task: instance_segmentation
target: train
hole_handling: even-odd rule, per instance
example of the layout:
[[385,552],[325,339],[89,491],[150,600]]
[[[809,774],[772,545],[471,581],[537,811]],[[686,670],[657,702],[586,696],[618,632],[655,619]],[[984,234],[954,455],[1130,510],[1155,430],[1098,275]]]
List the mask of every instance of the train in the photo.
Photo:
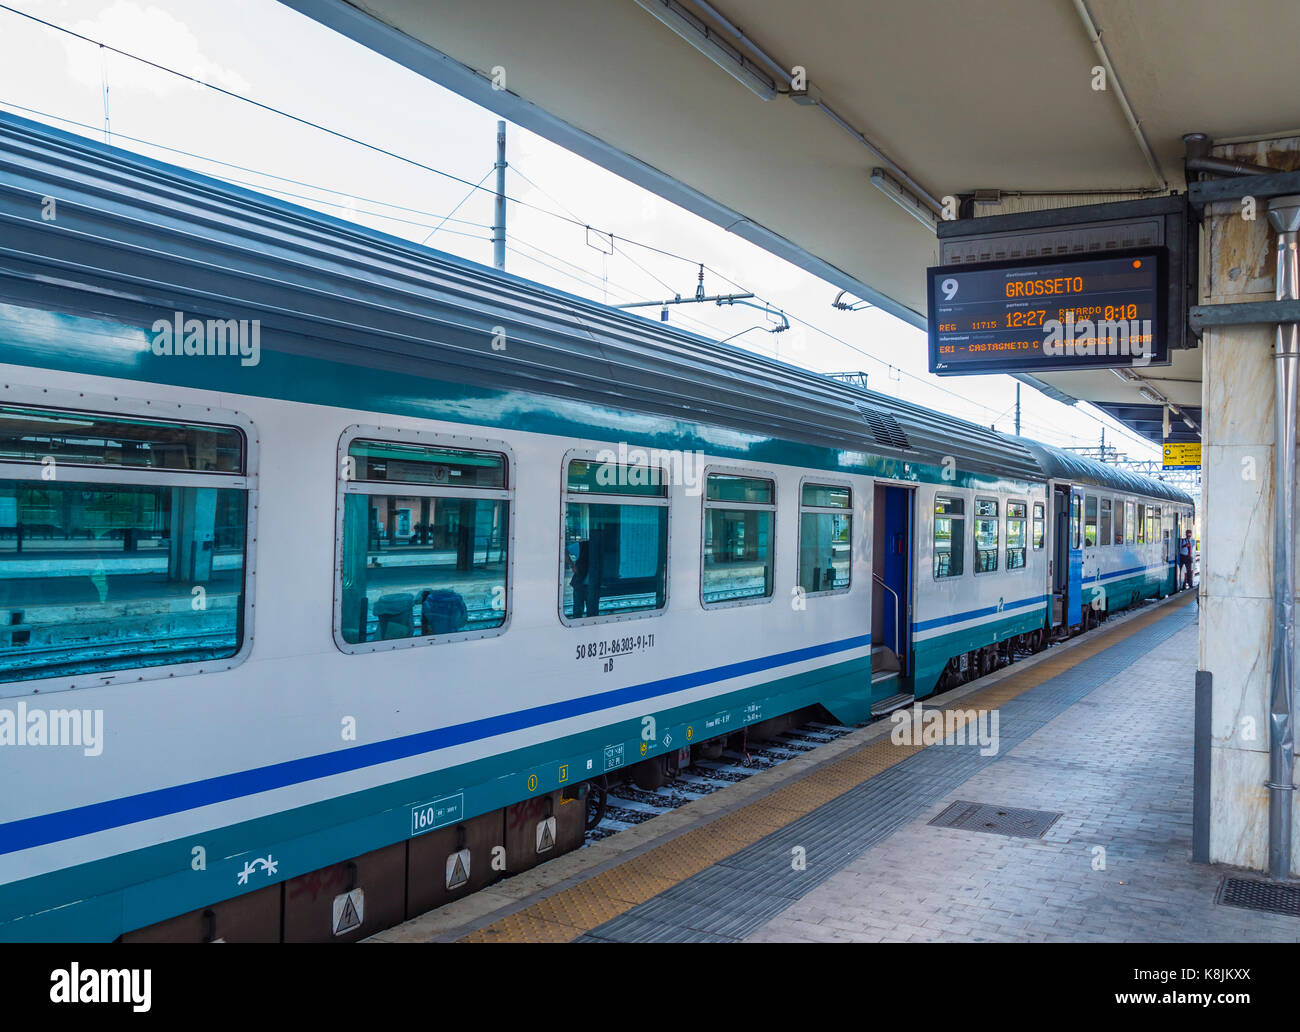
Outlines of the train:
[[598,788],[619,777],[653,785],[737,735],[759,737],[813,712],[853,726],[973,678],[1176,586],[1175,543],[1194,516],[1192,499],[1168,485],[848,384],[7,113],[0,121],[0,764],[0,941],[354,941],[580,846]]

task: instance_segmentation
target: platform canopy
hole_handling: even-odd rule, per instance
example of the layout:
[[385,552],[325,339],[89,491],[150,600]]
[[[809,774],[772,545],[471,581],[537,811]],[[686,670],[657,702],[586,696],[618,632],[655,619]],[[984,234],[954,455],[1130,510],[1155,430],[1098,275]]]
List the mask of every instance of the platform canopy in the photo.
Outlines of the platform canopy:
[[[1217,142],[1294,134],[1300,127],[1300,5],[1293,0],[1002,0],[994,4],[927,0],[559,0],[281,0],[291,6],[482,105],[743,236],[919,327],[925,323],[924,269],[937,261],[936,233],[871,181],[876,167],[914,194],[937,199],[1001,190],[1001,201],[974,214],[1103,201],[1184,189],[1182,135],[1201,131]],[[1143,370],[1144,383],[1127,382],[1107,371],[1054,373],[1035,382],[1056,397],[1093,400],[1158,443],[1162,408],[1140,393],[1144,385],[1193,413],[1201,402],[1199,350],[1176,352],[1172,366]],[[806,70],[806,92],[781,77],[797,66]],[[1106,68],[1106,90],[1094,89],[1100,67]]]

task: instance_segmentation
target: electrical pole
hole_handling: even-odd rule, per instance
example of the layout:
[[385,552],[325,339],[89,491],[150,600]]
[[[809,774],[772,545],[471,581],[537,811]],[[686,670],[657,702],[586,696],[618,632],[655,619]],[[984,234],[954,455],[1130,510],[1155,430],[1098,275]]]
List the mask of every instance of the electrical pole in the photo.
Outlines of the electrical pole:
[[497,126],[497,157],[495,165],[496,179],[495,217],[492,232],[494,267],[499,270],[505,271],[505,231],[506,219],[505,196],[505,171],[507,166],[505,157],[506,139],[506,123],[502,119]]
[[1017,380],[1016,387],[1015,422],[1015,434],[1018,438],[1021,434],[1021,384]]

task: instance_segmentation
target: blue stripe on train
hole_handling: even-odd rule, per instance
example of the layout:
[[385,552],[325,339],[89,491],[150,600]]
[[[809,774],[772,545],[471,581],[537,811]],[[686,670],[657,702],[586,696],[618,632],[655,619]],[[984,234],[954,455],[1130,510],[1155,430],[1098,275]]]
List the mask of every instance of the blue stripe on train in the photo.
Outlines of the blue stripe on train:
[[1044,594],[1003,603],[999,606],[992,606],[913,623],[913,632],[930,629],[1028,606],[1045,603],[1048,597]]
[[1093,578],[1093,582],[1154,570],[1160,570],[1166,566],[1175,565],[1174,563],[1162,561],[1162,562],[1150,565],[1130,568],[1111,572],[1103,575],[1099,574]]
[[16,821],[0,826],[0,855],[322,778],[378,765],[568,718],[669,695],[685,690],[870,645],[871,635],[867,634],[599,693],[379,742],[338,750]]

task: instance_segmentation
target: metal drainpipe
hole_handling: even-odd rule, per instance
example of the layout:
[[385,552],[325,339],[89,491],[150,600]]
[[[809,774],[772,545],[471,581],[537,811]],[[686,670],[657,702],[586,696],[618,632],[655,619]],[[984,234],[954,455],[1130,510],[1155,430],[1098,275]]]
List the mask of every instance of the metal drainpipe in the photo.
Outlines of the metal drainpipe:
[[[1275,880],[1289,879],[1291,868],[1292,802],[1294,787],[1294,745],[1293,704],[1295,684],[1295,523],[1297,382],[1300,371],[1300,322],[1277,325],[1275,351],[1275,389],[1273,630],[1271,658],[1269,804],[1269,876]],[[1300,224],[1300,194],[1272,199],[1269,206],[1269,220],[1278,235],[1276,266],[1276,300],[1300,300],[1300,255],[1296,252]]]

